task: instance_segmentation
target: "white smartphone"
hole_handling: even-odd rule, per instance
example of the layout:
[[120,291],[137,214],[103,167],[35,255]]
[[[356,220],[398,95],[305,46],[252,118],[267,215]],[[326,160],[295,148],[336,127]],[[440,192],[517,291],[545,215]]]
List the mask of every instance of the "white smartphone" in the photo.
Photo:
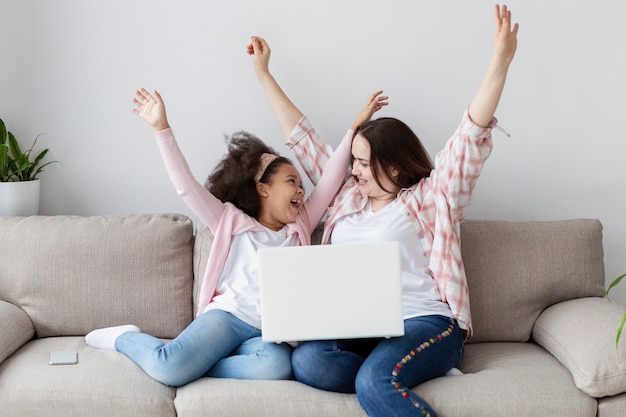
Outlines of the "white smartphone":
[[72,365],[78,363],[78,351],[51,351],[49,359],[49,365]]

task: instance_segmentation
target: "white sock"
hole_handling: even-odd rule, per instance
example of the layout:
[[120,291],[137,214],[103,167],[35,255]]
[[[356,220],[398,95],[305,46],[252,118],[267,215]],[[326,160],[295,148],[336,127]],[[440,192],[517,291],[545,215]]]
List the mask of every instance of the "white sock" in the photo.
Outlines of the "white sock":
[[122,334],[130,331],[133,332],[138,332],[140,331],[138,327],[133,325],[120,325],[122,326],[111,327],[94,330],[86,335],[85,338],[87,345],[100,349],[108,349],[115,350],[115,340]]
[[456,376],[463,375],[463,374],[459,369],[455,368],[452,368],[446,372],[445,376]]

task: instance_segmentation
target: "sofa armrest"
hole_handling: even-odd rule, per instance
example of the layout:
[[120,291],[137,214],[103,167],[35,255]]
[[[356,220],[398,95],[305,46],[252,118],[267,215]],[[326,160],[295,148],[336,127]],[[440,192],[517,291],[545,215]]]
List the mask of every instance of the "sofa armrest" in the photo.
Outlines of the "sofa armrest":
[[534,341],[544,348],[559,360],[571,373],[577,387],[590,396],[598,398],[615,395],[626,392],[626,343],[622,339],[617,349],[615,343],[615,337],[618,324],[624,312],[624,308],[611,302],[607,298],[591,297],[561,302],[546,309],[538,318],[533,328],[532,337]]
[[6,301],[0,299],[0,336],[0,364],[27,342],[32,339],[35,334],[34,327],[31,320],[25,312],[17,306]]

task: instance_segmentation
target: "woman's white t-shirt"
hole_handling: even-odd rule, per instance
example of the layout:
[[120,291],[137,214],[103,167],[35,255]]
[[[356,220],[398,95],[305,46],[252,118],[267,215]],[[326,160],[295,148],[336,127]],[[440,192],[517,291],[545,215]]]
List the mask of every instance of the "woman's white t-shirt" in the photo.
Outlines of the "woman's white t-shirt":
[[397,199],[392,202],[377,212],[371,210],[371,200],[363,210],[349,215],[337,222],[331,237],[331,244],[340,244],[373,242],[396,241],[400,243],[402,278],[403,315],[405,319],[427,315],[440,315],[452,317],[451,311],[447,303],[442,301],[436,282],[429,272],[428,260],[420,243],[415,228],[406,216],[405,211]]

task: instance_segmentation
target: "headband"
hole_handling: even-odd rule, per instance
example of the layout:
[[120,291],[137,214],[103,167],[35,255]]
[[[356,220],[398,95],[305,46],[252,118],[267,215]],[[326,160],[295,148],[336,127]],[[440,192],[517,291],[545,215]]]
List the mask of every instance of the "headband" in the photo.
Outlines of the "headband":
[[269,153],[263,153],[258,160],[260,160],[259,167],[254,177],[255,183],[258,183],[261,178],[269,165],[277,158],[279,157],[278,155]]

